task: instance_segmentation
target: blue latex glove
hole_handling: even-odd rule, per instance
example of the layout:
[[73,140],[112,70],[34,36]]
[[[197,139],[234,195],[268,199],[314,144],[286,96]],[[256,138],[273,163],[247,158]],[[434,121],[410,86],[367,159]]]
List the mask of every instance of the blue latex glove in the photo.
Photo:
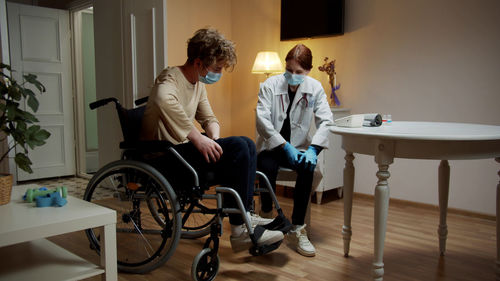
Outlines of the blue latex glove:
[[283,148],[286,154],[288,162],[292,167],[296,167],[298,165],[299,161],[299,157],[302,153],[293,146],[288,142],[286,142],[284,147]]
[[309,170],[310,171],[314,171],[315,168],[317,164],[317,149],[313,146],[309,146],[307,150],[302,154],[299,160],[299,163],[304,165],[304,168]]

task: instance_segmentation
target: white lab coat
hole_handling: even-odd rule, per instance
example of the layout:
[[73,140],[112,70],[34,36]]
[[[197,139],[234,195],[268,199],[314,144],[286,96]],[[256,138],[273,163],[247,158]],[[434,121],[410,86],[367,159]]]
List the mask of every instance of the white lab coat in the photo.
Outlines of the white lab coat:
[[[300,150],[305,150],[312,144],[326,148],[328,148],[329,143],[328,139],[329,131],[327,124],[333,123],[333,115],[327,100],[326,95],[320,82],[308,76],[306,76],[304,81],[299,86],[295,95],[290,112],[290,127],[291,131],[290,140],[291,145]],[[260,84],[260,88],[256,113],[256,125],[258,134],[257,139],[257,151],[270,150],[285,142],[285,140],[280,134],[281,129],[286,118],[286,112],[290,103],[288,93],[288,84],[284,75],[280,74],[271,77],[264,82]],[[317,129],[311,139],[310,132],[313,120]]]

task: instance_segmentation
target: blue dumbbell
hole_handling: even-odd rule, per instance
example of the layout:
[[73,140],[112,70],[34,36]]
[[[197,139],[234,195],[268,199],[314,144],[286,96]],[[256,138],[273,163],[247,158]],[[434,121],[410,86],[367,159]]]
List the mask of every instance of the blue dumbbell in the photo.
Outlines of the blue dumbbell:
[[41,188],[37,189],[37,188],[32,189],[28,189],[25,194],[25,201],[31,203],[36,197],[43,196],[53,193],[57,193],[56,192],[60,194],[62,198],[66,198],[67,196],[67,188],[63,186],[64,187],[58,187],[55,189],[51,189]]
[[61,197],[61,194],[57,192],[52,192],[54,193],[47,194],[43,196],[39,196],[35,198],[36,203],[36,207],[50,207],[48,206],[60,207],[64,206],[67,202],[67,200],[66,199]]

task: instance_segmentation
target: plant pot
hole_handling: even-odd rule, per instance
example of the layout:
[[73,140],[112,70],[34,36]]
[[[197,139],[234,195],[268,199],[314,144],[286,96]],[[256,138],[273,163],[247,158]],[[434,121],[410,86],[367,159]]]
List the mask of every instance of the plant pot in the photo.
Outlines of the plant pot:
[[12,174],[1,174],[0,172],[0,205],[2,205],[6,204],[10,202],[11,196],[13,178]]

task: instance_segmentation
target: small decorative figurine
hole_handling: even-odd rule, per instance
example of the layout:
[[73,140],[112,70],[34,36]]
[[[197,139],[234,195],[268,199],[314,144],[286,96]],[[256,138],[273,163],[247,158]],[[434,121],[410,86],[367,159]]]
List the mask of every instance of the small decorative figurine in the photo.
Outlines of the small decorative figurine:
[[334,59],[329,62],[327,57],[325,57],[323,65],[318,67],[319,70],[328,74],[329,79],[329,83],[332,89],[330,97],[334,104],[334,106],[340,106],[340,102],[336,93],[336,91],[340,88],[340,84],[337,85],[336,81],[336,77],[335,64],[336,60]]

